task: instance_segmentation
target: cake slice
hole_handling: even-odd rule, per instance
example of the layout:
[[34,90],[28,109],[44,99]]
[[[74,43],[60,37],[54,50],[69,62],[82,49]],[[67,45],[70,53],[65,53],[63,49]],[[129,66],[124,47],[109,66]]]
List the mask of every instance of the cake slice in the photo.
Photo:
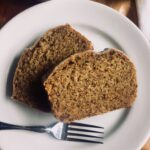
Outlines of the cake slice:
[[112,49],[107,49],[102,52],[95,52],[90,50],[85,52],[81,52],[73,55],[68,58],[58,65],[48,77],[44,83],[45,88],[48,94],[49,100],[52,106],[52,110],[56,117],[60,120],[65,122],[69,122],[87,117],[96,115],[104,113],[121,108],[130,107],[133,103],[136,97],[137,93],[137,87],[136,72],[135,67],[129,58],[122,52],[118,50]]
[[67,24],[68,25],[63,25],[50,30],[43,35],[38,42],[33,45],[32,47],[27,49],[21,56],[16,69],[13,81],[13,89],[12,98],[24,103],[28,104],[29,106],[37,108],[44,111],[48,111],[50,110],[50,106],[47,99],[47,96],[43,87],[42,80],[42,76],[48,72],[46,71],[51,71],[56,65],[69,56],[75,53],[83,51],[90,49],[94,49],[90,41],[85,37],[75,30],[69,25]]

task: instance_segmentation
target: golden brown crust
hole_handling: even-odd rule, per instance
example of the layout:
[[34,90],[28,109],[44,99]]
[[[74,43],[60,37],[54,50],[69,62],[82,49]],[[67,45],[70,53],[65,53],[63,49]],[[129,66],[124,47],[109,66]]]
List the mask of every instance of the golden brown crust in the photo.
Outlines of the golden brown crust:
[[45,88],[48,94],[50,103],[52,104],[52,110],[57,118],[65,122],[68,122],[103,113],[117,109],[121,108],[130,107],[133,103],[136,97],[137,91],[137,86],[136,71],[134,65],[124,53],[118,50],[114,49],[109,49],[98,53],[91,51],[82,52],[71,56],[58,65],[49,76],[44,83]]
[[50,109],[49,102],[48,104],[47,96],[43,88],[42,81],[42,77],[48,70],[52,70],[56,65],[69,56],[77,52],[84,51],[89,49],[93,49],[91,42],[78,32],[74,30],[71,26],[67,24],[68,25],[63,25],[50,30],[44,34],[45,35],[30,48],[27,49],[21,56],[16,69],[13,81],[13,89],[12,98],[25,103],[32,107],[34,107],[44,111],[49,111]]

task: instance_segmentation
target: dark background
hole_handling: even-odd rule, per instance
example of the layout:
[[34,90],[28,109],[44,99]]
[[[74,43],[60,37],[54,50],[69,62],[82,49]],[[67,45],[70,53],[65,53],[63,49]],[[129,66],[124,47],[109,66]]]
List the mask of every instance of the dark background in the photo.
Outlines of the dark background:
[[[40,3],[40,0],[0,0],[0,27],[1,27],[9,20],[17,14],[22,11],[36,4]],[[131,4],[128,15],[127,15],[129,19],[133,21],[136,25],[138,25],[138,21],[136,9],[135,0],[96,0],[94,1],[99,1],[99,2],[107,4],[114,3],[118,1],[131,1]]]

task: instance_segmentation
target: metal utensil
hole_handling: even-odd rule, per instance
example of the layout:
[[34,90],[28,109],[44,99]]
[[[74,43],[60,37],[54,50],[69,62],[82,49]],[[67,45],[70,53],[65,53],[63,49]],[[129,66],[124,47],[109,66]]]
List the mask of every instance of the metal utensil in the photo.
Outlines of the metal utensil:
[[62,122],[55,123],[54,125],[50,126],[24,126],[9,124],[4,122],[0,122],[0,130],[10,130],[14,129],[19,130],[25,130],[37,132],[42,133],[47,133],[53,135],[56,139],[70,141],[83,142],[94,143],[98,143],[103,144],[102,140],[104,132],[99,131],[100,129],[102,130],[105,128],[98,126],[86,124],[81,123],[73,122],[69,124],[66,124]]

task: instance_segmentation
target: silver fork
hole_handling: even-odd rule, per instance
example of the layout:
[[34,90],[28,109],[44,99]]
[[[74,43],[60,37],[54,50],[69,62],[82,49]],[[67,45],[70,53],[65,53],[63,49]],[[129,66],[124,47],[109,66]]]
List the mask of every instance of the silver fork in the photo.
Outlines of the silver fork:
[[25,130],[37,132],[42,133],[47,133],[53,135],[56,139],[70,141],[80,142],[97,143],[103,144],[102,140],[104,132],[99,131],[99,129],[104,129],[104,128],[99,126],[86,124],[82,123],[73,122],[69,124],[67,124],[60,122],[53,124],[55,125],[49,126],[24,126],[9,124],[4,122],[0,122],[0,130],[8,130],[12,129],[21,130]]

